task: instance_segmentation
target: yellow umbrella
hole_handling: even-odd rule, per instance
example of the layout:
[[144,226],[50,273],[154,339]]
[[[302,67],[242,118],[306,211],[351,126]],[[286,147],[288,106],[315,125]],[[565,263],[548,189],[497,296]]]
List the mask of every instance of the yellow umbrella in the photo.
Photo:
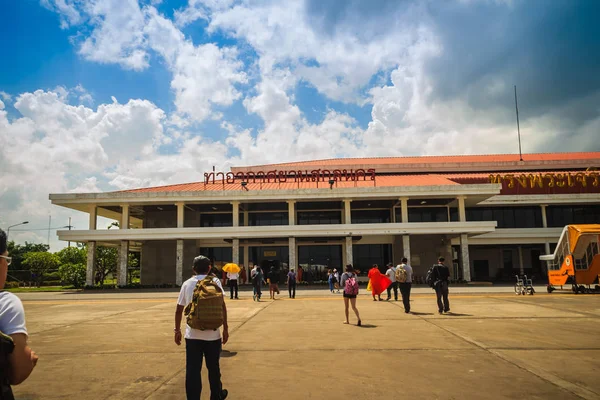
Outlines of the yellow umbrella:
[[229,273],[239,273],[241,269],[240,268],[237,264],[233,263],[227,263],[227,264],[223,266],[222,270]]

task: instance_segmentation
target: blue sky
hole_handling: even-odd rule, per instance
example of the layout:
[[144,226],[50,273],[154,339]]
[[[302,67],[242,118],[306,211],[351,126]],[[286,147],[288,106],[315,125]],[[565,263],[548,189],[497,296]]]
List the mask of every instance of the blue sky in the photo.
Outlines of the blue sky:
[[[0,228],[26,217],[44,227],[49,213],[61,221],[71,213],[48,205],[47,193],[103,191],[200,180],[204,170],[241,165],[337,157],[494,153],[516,153],[513,84],[518,86],[524,152],[600,150],[600,27],[596,22],[600,3],[592,0],[451,0],[447,1],[387,0],[364,1],[270,0],[27,0],[1,2],[0,11],[2,61],[0,67],[0,129],[3,185],[0,189]],[[16,240],[42,240],[35,231],[17,233]],[[76,224],[85,225],[85,215],[73,215]]]

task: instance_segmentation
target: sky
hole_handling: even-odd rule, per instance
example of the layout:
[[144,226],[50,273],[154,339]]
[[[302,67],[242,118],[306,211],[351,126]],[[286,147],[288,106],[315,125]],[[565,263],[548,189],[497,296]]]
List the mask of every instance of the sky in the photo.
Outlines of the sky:
[[[75,229],[87,229],[88,215],[49,204],[49,193],[103,192],[174,183],[201,181],[205,171],[235,166],[342,157],[518,153],[513,86],[517,86],[523,152],[600,151],[600,24],[596,24],[600,2],[593,0],[328,0],[172,0],[24,0],[0,2],[0,228],[28,220],[29,224],[11,229],[10,240],[47,243],[49,217],[51,251],[65,246],[56,239],[55,229],[67,225],[70,216]],[[99,228],[111,223],[102,219]]]

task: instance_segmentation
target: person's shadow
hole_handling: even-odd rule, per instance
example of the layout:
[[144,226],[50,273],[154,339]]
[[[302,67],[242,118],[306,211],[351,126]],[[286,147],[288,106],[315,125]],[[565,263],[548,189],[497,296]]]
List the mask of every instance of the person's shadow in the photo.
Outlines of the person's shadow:
[[360,328],[377,328],[377,325],[369,324],[361,324]]
[[470,314],[458,313],[448,312],[443,315],[459,317],[467,316],[468,317],[473,316]]
[[237,352],[233,351],[234,352],[227,350],[222,350],[221,353],[221,357],[226,358],[228,358],[233,357],[237,355]]
[[414,315],[418,316],[420,316],[435,315],[432,313],[416,312],[412,311],[408,313]]

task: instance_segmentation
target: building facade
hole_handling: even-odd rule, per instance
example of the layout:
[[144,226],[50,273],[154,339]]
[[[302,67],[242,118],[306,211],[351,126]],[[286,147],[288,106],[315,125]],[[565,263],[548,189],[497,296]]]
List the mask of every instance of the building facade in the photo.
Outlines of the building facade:
[[[229,172],[208,171],[200,182],[104,193],[50,194],[52,204],[89,213],[89,230],[58,231],[59,238],[65,241],[88,242],[87,285],[93,284],[96,245],[119,246],[118,285],[126,284],[128,253],[132,251],[141,252],[141,285],[180,284],[190,275],[192,259],[199,254],[207,255],[218,265],[227,262],[249,265],[277,266],[281,271],[301,267],[307,280],[320,280],[328,268],[341,268],[349,262],[365,273],[374,264],[398,263],[404,255],[411,261],[417,281],[423,280],[427,270],[439,256],[444,256],[451,267],[452,279],[460,281],[508,281],[524,273],[544,281],[546,272],[538,255],[551,253],[564,225],[572,223],[600,223],[600,152],[541,154],[501,155],[338,159],[232,168]],[[120,230],[97,229],[98,215],[120,221]]]

